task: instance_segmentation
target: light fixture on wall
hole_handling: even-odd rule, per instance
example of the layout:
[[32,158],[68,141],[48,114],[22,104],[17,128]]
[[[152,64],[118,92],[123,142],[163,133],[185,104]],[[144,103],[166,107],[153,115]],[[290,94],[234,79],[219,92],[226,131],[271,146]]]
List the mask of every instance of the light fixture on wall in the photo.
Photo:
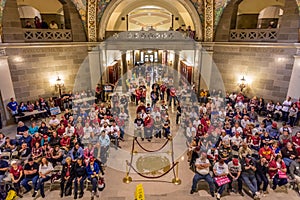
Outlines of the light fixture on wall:
[[240,89],[241,92],[243,92],[243,91],[247,86],[247,82],[245,78],[245,76],[243,76],[239,81],[238,85]]
[[55,82],[55,86],[58,88],[59,92],[59,97],[61,97],[61,91],[63,86],[64,88],[64,81],[58,76]]

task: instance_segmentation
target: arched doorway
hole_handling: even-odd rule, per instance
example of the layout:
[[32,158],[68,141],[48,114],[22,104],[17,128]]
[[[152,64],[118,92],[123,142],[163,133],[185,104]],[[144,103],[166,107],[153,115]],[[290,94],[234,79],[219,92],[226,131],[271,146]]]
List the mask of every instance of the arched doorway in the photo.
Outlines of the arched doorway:
[[[130,22],[135,24],[135,29],[141,28],[144,25],[146,29],[152,26],[153,27],[155,26],[157,30],[164,30],[168,27],[172,27],[174,30],[180,27],[186,28],[190,26],[192,30],[195,30],[195,39],[200,40],[202,39],[202,33],[201,24],[198,13],[190,1],[186,0],[151,0],[151,2],[144,0],[138,2],[130,0],[113,0],[106,9],[100,22],[99,37],[98,35],[99,40],[106,39],[106,31],[114,31],[118,32],[130,30]],[[147,18],[148,23],[144,24],[139,22],[133,19],[138,15],[139,19]],[[154,19],[151,23],[149,17],[159,19],[159,23],[156,23]]]

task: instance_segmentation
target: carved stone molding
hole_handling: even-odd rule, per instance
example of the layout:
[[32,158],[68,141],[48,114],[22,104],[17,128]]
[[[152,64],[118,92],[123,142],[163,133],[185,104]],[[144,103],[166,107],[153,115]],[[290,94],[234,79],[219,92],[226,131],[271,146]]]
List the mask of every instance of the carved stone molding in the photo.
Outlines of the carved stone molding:
[[214,27],[214,0],[204,0],[204,41],[208,42],[212,42],[213,41]]
[[88,17],[87,21],[88,39],[89,42],[96,42],[97,40],[97,2],[99,1],[95,0],[88,0],[88,12],[87,17]]

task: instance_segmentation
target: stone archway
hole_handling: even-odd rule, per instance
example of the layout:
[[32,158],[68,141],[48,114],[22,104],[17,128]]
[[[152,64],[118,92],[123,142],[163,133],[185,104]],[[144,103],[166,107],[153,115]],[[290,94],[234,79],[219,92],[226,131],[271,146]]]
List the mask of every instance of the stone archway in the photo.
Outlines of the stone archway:
[[[176,0],[176,3],[172,0],[151,0],[150,4],[157,5],[164,7],[167,7],[164,5],[168,5],[170,9],[171,8],[176,9],[176,4],[185,10],[186,13],[188,13],[188,17],[191,18],[194,28],[196,32],[196,37],[198,40],[202,40],[203,36],[202,35],[202,27],[198,12],[196,10],[190,0]],[[149,1],[142,1],[138,3],[135,3],[131,0],[112,0],[108,6],[105,10],[100,22],[99,21],[98,39],[101,40],[105,39],[105,32],[109,22],[110,18],[114,13],[116,9],[120,6],[123,6],[126,2],[126,7],[129,8],[133,9],[143,5],[149,5]]]
[[[281,21],[281,25],[282,24],[279,28],[278,33],[277,42],[298,42],[298,28],[300,27],[299,12],[298,7],[297,0],[285,0],[285,4],[282,8],[284,11]],[[225,42],[229,41],[230,30],[236,28],[235,26],[237,18],[238,9],[239,5],[244,0],[231,0],[224,9],[223,14],[222,12],[221,18],[216,28],[215,41],[218,42]]]
[[[3,9],[2,18],[2,40],[5,42],[24,42],[25,38],[21,24],[18,8],[17,0],[9,0],[8,2],[7,0]],[[58,0],[62,5],[65,16],[65,27],[72,30],[72,41],[81,42],[86,41],[86,35],[85,30],[79,15],[72,1],[70,0]]]

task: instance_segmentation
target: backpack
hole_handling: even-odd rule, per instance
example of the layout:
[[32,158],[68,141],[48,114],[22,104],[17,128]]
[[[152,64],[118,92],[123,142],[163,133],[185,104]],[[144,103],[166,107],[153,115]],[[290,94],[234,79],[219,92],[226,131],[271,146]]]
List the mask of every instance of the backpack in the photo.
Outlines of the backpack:
[[105,187],[104,177],[103,179],[103,177],[99,177],[98,184],[98,189],[99,191],[103,191]]
[[15,190],[11,189],[10,189],[7,195],[5,200],[16,200],[17,198],[17,194]]

